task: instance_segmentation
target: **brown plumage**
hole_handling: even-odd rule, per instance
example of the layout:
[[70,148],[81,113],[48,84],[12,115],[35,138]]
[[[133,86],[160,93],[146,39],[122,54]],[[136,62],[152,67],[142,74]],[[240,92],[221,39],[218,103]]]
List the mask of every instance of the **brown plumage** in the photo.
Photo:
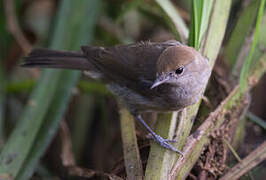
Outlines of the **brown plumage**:
[[167,48],[171,46],[179,45],[180,43],[176,41],[170,41],[163,43],[159,43],[143,42],[136,44],[124,45],[120,45],[112,47],[106,47],[82,46],[80,52],[74,52],[53,50],[43,49],[35,49],[26,57],[22,66],[27,67],[36,67],[59,68],[98,71],[105,74],[107,75],[103,78],[113,80],[117,78],[114,76],[119,76],[126,79],[135,81],[140,78],[149,79],[153,76],[154,78],[151,78],[154,80],[156,74],[156,63],[158,58],[162,52]]
[[198,52],[192,48],[181,44],[173,40],[160,43],[145,42],[127,45],[121,45],[110,47],[106,47],[82,46],[80,52],[74,52],[40,49],[33,50],[25,60],[22,66],[27,67],[35,67],[58,68],[73,69],[85,71],[89,76],[103,81],[111,91],[119,97],[129,109],[148,130],[159,144],[164,147],[174,151],[179,152],[162,138],[154,133],[145,123],[142,119],[139,113],[147,111],[174,111],[179,110],[196,102],[202,94],[210,75],[210,67],[208,61]]

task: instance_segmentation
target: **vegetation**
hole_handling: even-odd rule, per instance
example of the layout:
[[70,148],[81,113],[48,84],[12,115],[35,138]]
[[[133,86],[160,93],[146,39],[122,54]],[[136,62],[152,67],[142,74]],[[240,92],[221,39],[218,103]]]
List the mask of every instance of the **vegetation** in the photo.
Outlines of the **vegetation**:
[[[266,159],[265,128],[265,94],[266,46],[266,25],[265,0],[242,1],[238,0],[191,0],[187,1],[153,0],[140,1],[104,0],[77,1],[67,0],[56,1],[52,0],[23,1],[15,0],[5,0],[0,5],[0,10],[6,14],[0,17],[0,45],[1,49],[0,60],[0,179],[22,179],[47,178],[78,179],[82,178],[95,179],[194,179],[234,179],[241,178],[260,179],[265,176],[265,163],[260,163]],[[176,140],[175,147],[184,152],[184,157],[159,147],[156,143],[150,142],[139,124],[135,124],[133,118],[123,106],[117,104],[114,96],[107,91],[103,84],[91,80],[83,76],[79,71],[26,69],[19,67],[21,60],[35,46],[66,50],[78,50],[81,45],[98,45],[105,46],[135,42],[145,40],[162,41],[176,39],[195,48],[208,58],[213,69],[203,100],[179,112],[159,114],[145,114],[145,118],[157,133],[166,138]]]

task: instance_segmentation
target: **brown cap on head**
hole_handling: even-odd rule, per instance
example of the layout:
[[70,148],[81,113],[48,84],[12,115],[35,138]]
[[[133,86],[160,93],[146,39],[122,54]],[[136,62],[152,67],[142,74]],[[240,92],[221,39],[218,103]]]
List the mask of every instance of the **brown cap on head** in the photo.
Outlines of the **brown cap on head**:
[[191,47],[181,45],[179,46],[173,46],[166,49],[160,56],[157,63],[158,73],[160,74],[163,72],[175,71],[178,68],[186,65],[189,64],[196,59],[199,53]]

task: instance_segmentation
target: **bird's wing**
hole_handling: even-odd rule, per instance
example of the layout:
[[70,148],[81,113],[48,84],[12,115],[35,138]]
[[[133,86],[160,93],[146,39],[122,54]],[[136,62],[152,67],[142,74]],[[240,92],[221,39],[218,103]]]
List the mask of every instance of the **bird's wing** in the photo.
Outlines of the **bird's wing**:
[[104,74],[104,79],[108,81],[115,82],[119,84],[123,84],[127,86],[133,85],[141,81],[146,82],[155,80],[156,74],[156,64],[158,59],[160,55],[167,47],[172,46],[180,45],[180,43],[176,41],[165,41],[167,42],[159,43],[143,42],[135,44],[126,45],[122,45],[106,48],[87,46],[83,46],[82,49],[83,53],[87,56],[88,60],[102,73]]

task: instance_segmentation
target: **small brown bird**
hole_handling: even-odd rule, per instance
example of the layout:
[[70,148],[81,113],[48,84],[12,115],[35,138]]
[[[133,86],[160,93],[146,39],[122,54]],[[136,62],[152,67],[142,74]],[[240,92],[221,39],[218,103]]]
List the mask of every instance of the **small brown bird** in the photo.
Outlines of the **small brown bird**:
[[205,87],[211,72],[208,60],[193,48],[183,45],[177,41],[173,40],[159,43],[145,42],[127,45],[120,45],[112,47],[81,46],[81,52],[74,52],[40,49],[35,49],[25,59],[23,67],[60,68],[82,70],[87,75],[94,79],[100,80],[107,84],[108,89],[120,98],[123,103],[127,106],[130,111],[146,128],[152,136],[155,141],[165,148],[169,149],[181,154],[181,152],[168,143],[170,141],[158,135],[145,123],[140,114],[143,112],[150,112],[154,111],[158,112],[175,111],[182,109],[197,102],[203,93]]

